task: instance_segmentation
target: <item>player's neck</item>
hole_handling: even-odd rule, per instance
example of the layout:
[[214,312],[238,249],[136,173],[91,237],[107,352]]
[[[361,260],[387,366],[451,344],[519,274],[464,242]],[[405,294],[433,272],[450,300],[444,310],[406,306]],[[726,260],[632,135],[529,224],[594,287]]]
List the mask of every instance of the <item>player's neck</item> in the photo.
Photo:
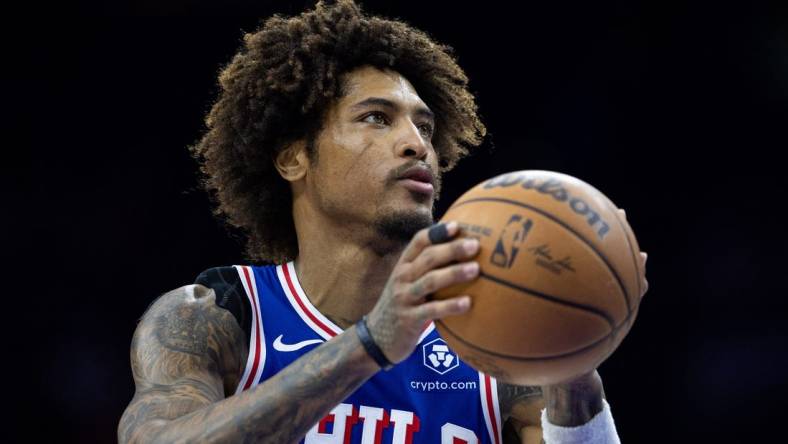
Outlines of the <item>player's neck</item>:
[[372,246],[379,246],[380,241],[374,238],[373,234],[360,232],[352,227],[334,227],[329,223],[321,224],[312,218],[309,222],[309,228],[298,230],[299,254],[295,262],[295,267],[298,279],[307,296],[316,308],[343,329],[347,328],[371,310],[377,301],[402,250],[398,248],[388,253],[383,254]]

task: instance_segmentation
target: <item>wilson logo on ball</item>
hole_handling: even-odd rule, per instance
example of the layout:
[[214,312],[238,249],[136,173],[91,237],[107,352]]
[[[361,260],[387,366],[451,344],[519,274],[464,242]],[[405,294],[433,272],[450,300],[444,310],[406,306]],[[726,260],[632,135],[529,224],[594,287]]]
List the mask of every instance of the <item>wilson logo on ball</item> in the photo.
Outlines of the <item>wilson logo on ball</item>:
[[585,218],[589,226],[596,228],[599,239],[603,240],[610,230],[608,223],[601,218],[599,211],[595,211],[587,201],[578,197],[571,196],[561,181],[554,178],[548,179],[539,184],[536,178],[530,177],[521,173],[511,173],[498,176],[483,183],[483,189],[492,189],[497,187],[506,188],[514,186],[519,184],[523,189],[530,190],[534,190],[540,193],[552,196],[556,201],[563,202],[568,202],[573,212]]
[[504,268],[511,268],[522,244],[526,238],[533,225],[533,221],[529,218],[522,222],[523,216],[514,213],[510,218],[500,235],[490,259],[491,264]]
[[459,359],[456,354],[451,351],[445,341],[441,338],[437,338],[423,346],[423,357],[425,366],[442,375],[459,366]]

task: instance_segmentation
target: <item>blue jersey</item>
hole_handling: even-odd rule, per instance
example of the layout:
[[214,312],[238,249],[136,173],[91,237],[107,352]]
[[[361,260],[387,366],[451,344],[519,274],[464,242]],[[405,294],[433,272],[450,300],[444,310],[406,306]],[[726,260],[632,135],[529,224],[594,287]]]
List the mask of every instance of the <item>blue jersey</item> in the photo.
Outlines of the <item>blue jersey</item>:
[[[405,360],[387,371],[379,371],[313,427],[301,442],[307,444],[437,444],[501,444],[501,423],[495,379],[475,370],[460,360],[430,324],[421,336],[414,352]],[[237,394],[265,381],[309,351],[343,331],[318,311],[309,301],[299,283],[292,262],[281,266],[235,266],[252,308],[249,355]]]

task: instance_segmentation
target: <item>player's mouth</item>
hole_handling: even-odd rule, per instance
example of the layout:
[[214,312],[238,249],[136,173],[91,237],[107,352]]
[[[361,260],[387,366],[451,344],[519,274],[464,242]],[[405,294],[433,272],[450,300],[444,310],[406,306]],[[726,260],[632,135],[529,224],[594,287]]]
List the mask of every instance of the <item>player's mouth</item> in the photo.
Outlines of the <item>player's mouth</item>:
[[413,192],[426,195],[431,197],[434,193],[434,176],[430,169],[420,166],[414,166],[406,171],[398,178],[398,182],[402,184],[407,189]]

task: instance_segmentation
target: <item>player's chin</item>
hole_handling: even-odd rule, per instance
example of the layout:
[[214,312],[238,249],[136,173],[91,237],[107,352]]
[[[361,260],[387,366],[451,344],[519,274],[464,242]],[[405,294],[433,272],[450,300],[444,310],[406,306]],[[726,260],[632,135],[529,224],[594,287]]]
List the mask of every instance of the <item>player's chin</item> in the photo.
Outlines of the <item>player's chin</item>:
[[423,225],[422,228],[430,226],[434,223],[433,215],[434,205],[433,207],[434,201],[430,198],[428,199],[415,199],[403,201],[393,212],[406,220],[410,220],[415,225]]
[[376,228],[379,234],[388,240],[401,243],[408,243],[419,230],[431,226],[434,222],[431,205],[415,205],[412,203],[403,207],[387,209],[380,214],[376,221]]

